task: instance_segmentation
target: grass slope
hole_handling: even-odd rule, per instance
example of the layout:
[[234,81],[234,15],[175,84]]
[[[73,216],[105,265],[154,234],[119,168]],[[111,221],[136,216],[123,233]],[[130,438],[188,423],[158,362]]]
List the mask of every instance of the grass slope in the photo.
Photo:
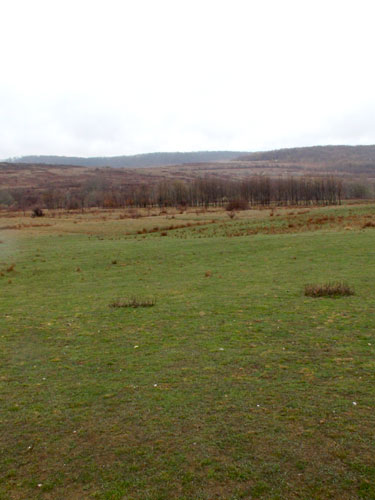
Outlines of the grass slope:
[[[191,499],[333,499],[375,498],[374,431],[375,316],[374,297],[375,266],[374,233],[372,229],[349,231],[336,230],[227,237],[224,230],[205,237],[189,227],[169,232],[166,238],[157,233],[129,237],[117,232],[103,234],[104,222],[98,222],[98,236],[84,233],[85,224],[75,234],[44,230],[37,233],[3,231],[0,258],[3,274],[0,278],[1,411],[0,462],[0,498],[132,500]],[[343,279],[355,287],[356,295],[337,299],[304,297],[304,284]],[[157,298],[154,308],[109,308],[111,301],[132,296]],[[235,219],[226,225],[245,223]],[[6,270],[13,261],[15,270]],[[140,229],[146,223],[137,219]]]

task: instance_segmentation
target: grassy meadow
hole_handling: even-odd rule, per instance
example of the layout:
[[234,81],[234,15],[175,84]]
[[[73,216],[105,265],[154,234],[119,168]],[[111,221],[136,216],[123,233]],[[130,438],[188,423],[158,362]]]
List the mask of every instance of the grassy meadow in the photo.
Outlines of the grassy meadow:
[[[248,210],[231,217],[220,209],[205,210],[91,211],[84,213],[51,212],[41,219],[10,212],[0,213],[0,500],[54,499],[99,500],[375,499],[375,204],[303,209]],[[305,297],[305,284],[342,280],[354,288],[355,295],[344,297]],[[119,307],[134,299],[151,307]]]

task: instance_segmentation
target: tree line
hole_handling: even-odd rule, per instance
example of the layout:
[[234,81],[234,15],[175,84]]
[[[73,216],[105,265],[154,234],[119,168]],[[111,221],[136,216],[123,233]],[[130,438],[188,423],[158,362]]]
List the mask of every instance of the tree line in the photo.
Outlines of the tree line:
[[353,192],[360,198],[368,197],[368,190],[345,183],[342,179],[330,176],[316,178],[306,177],[273,178],[261,175],[257,175],[239,180],[210,177],[198,178],[189,181],[175,180],[164,180],[157,182],[120,185],[112,185],[100,177],[94,178],[78,186],[66,188],[34,189],[14,189],[0,191],[0,205],[23,209],[38,207],[50,209],[81,209],[93,207],[106,208],[147,207],[155,206],[164,207],[174,207],[225,206],[232,201],[242,201],[252,206],[261,205],[266,206],[271,204],[282,205],[339,204],[343,198],[352,198]]

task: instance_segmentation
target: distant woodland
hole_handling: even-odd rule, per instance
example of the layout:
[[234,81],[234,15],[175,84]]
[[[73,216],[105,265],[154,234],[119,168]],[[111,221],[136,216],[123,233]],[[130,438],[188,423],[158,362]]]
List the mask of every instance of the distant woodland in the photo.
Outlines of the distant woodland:
[[256,176],[240,181],[231,181],[209,178],[199,178],[189,182],[166,180],[153,184],[128,185],[116,187],[104,183],[99,179],[94,182],[88,183],[79,188],[34,190],[26,189],[16,189],[0,192],[0,203],[22,209],[37,207],[52,209],[82,209],[92,207],[115,208],[160,206],[158,207],[211,206],[224,206],[230,204],[235,208],[243,208],[248,205],[269,205],[273,203],[281,205],[333,204],[340,203],[345,193],[342,180],[332,177],[325,177],[313,179],[304,177],[298,178],[274,179],[264,176]]
[[[161,153],[132,156],[133,167],[136,158],[140,162],[141,168],[123,168],[65,165],[62,157],[32,157],[38,161],[42,158],[51,161],[56,158],[61,164],[25,163],[26,157],[19,163],[13,161],[0,163],[0,206],[23,210],[37,207],[55,209],[80,209],[96,207],[199,206],[206,205],[226,206],[232,204],[243,205],[297,205],[341,203],[342,199],[366,199],[375,197],[375,146],[327,146],[323,147],[299,148],[241,155],[233,159],[224,159],[233,156],[235,152]],[[131,157],[116,157],[111,159],[88,159],[93,162],[108,162]],[[146,162],[164,162],[162,167],[148,167]],[[182,159],[189,162],[171,165],[165,163]]]

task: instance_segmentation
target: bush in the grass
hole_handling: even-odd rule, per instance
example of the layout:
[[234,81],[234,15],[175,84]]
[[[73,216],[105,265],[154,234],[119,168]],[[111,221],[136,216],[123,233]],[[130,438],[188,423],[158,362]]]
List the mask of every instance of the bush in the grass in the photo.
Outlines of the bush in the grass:
[[226,209],[227,211],[242,210],[248,210],[249,208],[249,204],[247,200],[243,199],[236,199],[231,201],[227,204]]
[[354,295],[354,288],[349,285],[345,282],[341,281],[342,282],[329,282],[321,284],[306,284],[304,292],[305,296],[316,297],[326,297],[347,296]]

